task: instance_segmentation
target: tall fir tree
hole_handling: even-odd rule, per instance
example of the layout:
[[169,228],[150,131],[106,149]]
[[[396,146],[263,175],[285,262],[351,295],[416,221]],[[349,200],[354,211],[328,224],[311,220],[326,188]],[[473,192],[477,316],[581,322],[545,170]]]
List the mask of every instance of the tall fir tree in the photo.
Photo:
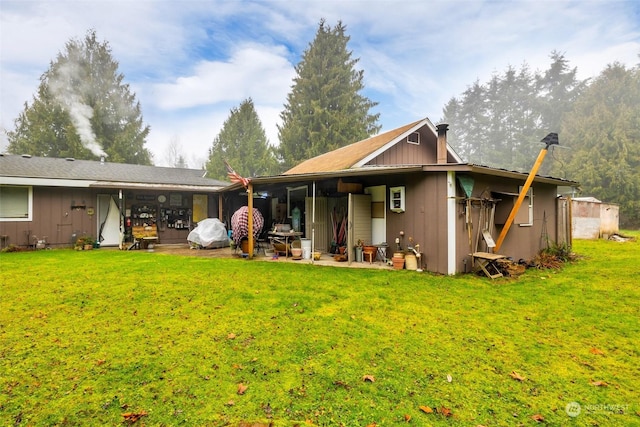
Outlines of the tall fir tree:
[[15,121],[15,129],[7,133],[9,144],[8,149],[11,153],[53,157],[70,157],[93,160],[105,155],[110,162],[151,165],[153,155],[144,147],[150,128],[144,125],[140,105],[124,80],[124,75],[118,72],[118,62],[113,59],[108,42],[98,42],[95,30],[89,30],[83,41],[73,40],[67,42],[65,51],[59,54],[40,79],[40,84],[31,104],[25,102],[24,109]]
[[573,110],[565,116],[562,127],[561,141],[571,149],[554,153],[558,160],[555,165],[554,174],[580,182],[583,194],[595,197],[606,202],[620,204],[620,223],[622,227],[637,228],[640,224],[640,66],[630,69],[618,63],[610,65],[589,85],[581,96],[577,99]]
[[[494,74],[489,82],[482,84],[477,81],[458,98],[452,98],[445,107],[443,120],[451,125],[450,143],[467,162],[516,170],[525,172],[529,170],[543,145],[539,144],[540,140],[550,132],[559,132],[562,116],[572,109],[573,103],[586,83],[576,80],[576,69],[570,70],[564,57],[555,51],[551,55],[552,62],[549,69],[542,74],[538,73],[532,74],[526,63],[518,70],[510,65],[503,74]],[[550,162],[544,162],[540,173],[546,173],[551,169]]]
[[366,138],[378,132],[381,128],[378,124],[379,114],[371,114],[370,110],[378,104],[360,94],[364,87],[363,79],[364,71],[354,69],[359,60],[352,58],[352,52],[346,48],[350,38],[346,34],[346,27],[340,22],[333,28],[321,20],[314,40],[304,52],[301,61],[295,68],[297,74],[291,91],[288,95],[284,110],[280,115],[282,122],[278,127],[280,144],[279,151],[286,170],[304,160]]
[[205,167],[209,177],[227,180],[227,170],[224,161],[228,161],[235,171],[243,177],[251,177],[268,175],[277,173],[279,168],[274,148],[269,145],[266,134],[255,109],[252,99],[250,98],[241,102],[239,106],[230,110],[230,114],[224,123],[220,132],[214,139],[212,146],[209,150],[209,157]]

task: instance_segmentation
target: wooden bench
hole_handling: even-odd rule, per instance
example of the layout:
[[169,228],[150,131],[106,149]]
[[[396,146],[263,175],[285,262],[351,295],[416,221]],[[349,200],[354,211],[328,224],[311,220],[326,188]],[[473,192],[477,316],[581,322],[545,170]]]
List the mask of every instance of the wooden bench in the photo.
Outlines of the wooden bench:
[[496,264],[496,261],[506,258],[506,256],[487,252],[476,252],[471,254],[473,266],[477,262],[478,266],[485,274],[489,278],[493,279],[504,276]]

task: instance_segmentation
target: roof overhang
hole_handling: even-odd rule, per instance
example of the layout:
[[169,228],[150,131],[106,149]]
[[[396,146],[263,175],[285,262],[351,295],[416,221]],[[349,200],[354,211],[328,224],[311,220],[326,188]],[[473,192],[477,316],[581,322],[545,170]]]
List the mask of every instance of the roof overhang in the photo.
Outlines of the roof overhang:
[[0,179],[0,184],[9,185],[47,186],[52,187],[64,187],[87,188],[92,186],[97,181],[89,180],[77,180],[61,179],[41,178],[19,177],[14,177],[2,176]]
[[[526,181],[528,174],[519,172],[464,163],[450,163],[446,164],[391,166],[375,166],[355,168],[334,171],[311,173],[257,177],[251,178],[251,183],[255,186],[284,184],[317,181],[338,178],[359,177],[394,174],[401,174],[421,172],[463,172],[480,174],[490,176]],[[534,182],[560,186],[566,186],[577,187],[579,183],[558,178],[540,176],[536,176]],[[239,183],[235,183],[220,189],[221,192],[235,191],[244,187]]]
[[[525,181],[529,174],[520,172],[494,168],[484,166],[465,163],[457,164],[450,164],[436,164],[423,166],[423,171],[428,172],[446,171],[475,173],[489,176],[506,178]],[[558,178],[536,175],[533,182],[562,186],[569,186],[573,187],[580,186],[578,182]]]
[[7,185],[19,185],[28,186],[51,187],[84,188],[126,189],[155,190],[162,191],[218,192],[224,187],[220,186],[210,186],[170,184],[144,183],[122,182],[101,181],[89,180],[77,180],[42,178],[14,177],[0,176],[0,184]]
[[180,185],[178,184],[156,184],[142,183],[120,182],[109,182],[99,181],[90,186],[94,188],[129,189],[157,190],[162,191],[189,191],[212,192],[219,192],[223,187],[219,186]]
[[[333,171],[300,174],[282,175],[250,178],[253,185],[282,184],[302,182],[308,182],[338,178],[348,177],[369,176],[419,172],[424,169],[419,165],[411,165],[409,166],[380,166],[356,168]],[[240,183],[235,183],[221,189],[222,192],[234,191],[243,187]]]

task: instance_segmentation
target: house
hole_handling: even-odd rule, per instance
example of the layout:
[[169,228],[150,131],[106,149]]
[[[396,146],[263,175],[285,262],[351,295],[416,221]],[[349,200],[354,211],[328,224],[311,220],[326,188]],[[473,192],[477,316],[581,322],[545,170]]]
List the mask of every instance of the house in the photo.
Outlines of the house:
[[1,154],[0,159],[0,241],[1,245],[34,246],[39,243],[50,247],[69,246],[79,237],[87,235],[95,238],[104,246],[118,246],[123,241],[131,241],[134,227],[145,227],[163,243],[184,243],[192,224],[210,216],[219,216],[220,203],[215,193],[229,183],[205,178],[203,170],[170,168],[92,161]]
[[[444,124],[435,126],[426,118],[304,161],[279,176],[252,178],[252,199],[261,203],[260,209],[267,218],[266,225],[285,221],[294,224],[313,242],[314,250],[332,252],[337,244],[346,246],[350,262],[354,260],[354,248],[358,241],[384,248],[387,257],[391,257],[391,252],[419,244],[423,268],[438,273],[453,274],[471,271],[471,253],[488,250],[502,229],[528,176],[524,173],[464,163],[446,142],[448,126]],[[558,198],[558,186],[577,186],[576,182],[536,175],[499,252],[514,259],[531,259],[542,249],[555,242],[570,241],[566,199]],[[226,194],[247,195],[238,183],[221,190]],[[295,221],[294,209],[301,212],[301,217]]]
[[[287,223],[309,240],[313,251],[334,252],[343,247],[350,263],[355,261],[358,241],[376,247],[379,255],[391,258],[392,253],[419,245],[421,268],[444,274],[468,273],[472,268],[472,253],[491,250],[492,242],[499,236],[529,174],[465,163],[447,143],[447,124],[435,126],[426,118],[302,162],[281,175],[252,178],[248,190],[240,184],[213,180],[203,176],[203,171],[75,160],[0,155],[0,236],[3,244],[32,245],[44,239],[50,246],[70,245],[78,236],[87,234],[98,237],[102,245],[119,245],[122,240],[130,242],[133,227],[154,227],[161,243],[185,243],[189,228],[200,219],[216,216],[229,226],[232,214],[240,207],[250,205],[260,211],[266,224],[262,238],[278,224]],[[515,260],[533,258],[540,250],[554,243],[570,243],[570,210],[567,199],[557,197],[559,187],[576,187],[577,182],[536,175],[522,205],[498,252]]]
[[619,206],[615,204],[605,203],[593,197],[576,197],[571,199],[572,221],[572,237],[579,239],[592,239],[607,238],[612,235],[619,232]]

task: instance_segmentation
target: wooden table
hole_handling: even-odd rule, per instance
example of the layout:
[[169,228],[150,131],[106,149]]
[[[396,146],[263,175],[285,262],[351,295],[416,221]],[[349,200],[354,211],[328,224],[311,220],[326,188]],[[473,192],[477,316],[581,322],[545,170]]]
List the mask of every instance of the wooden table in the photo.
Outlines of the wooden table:
[[472,265],[475,265],[476,260],[479,268],[484,272],[486,276],[492,279],[499,277],[504,277],[500,270],[495,263],[497,260],[506,258],[506,256],[487,252],[476,252],[471,254],[472,260]]

